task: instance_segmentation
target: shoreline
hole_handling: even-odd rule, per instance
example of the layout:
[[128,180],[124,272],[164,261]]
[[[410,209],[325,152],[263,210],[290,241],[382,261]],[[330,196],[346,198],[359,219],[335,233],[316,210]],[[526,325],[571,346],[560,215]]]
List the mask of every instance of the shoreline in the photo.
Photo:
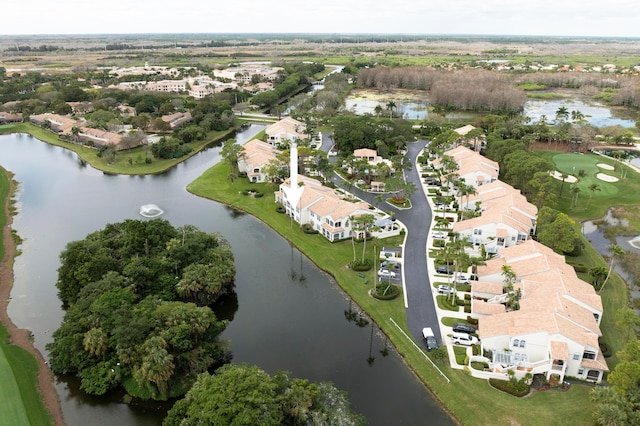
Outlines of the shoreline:
[[26,329],[20,329],[13,323],[7,311],[14,278],[13,267],[16,251],[16,245],[11,233],[11,226],[13,219],[10,208],[11,202],[16,189],[16,184],[10,172],[10,185],[6,200],[3,206],[7,220],[3,230],[3,241],[5,248],[5,255],[0,264],[0,299],[2,303],[0,307],[0,321],[8,330],[10,344],[15,345],[27,351],[34,356],[39,366],[37,378],[37,385],[41,398],[53,421],[57,425],[65,425],[60,399],[54,384],[54,376],[40,351],[33,345],[30,331]]

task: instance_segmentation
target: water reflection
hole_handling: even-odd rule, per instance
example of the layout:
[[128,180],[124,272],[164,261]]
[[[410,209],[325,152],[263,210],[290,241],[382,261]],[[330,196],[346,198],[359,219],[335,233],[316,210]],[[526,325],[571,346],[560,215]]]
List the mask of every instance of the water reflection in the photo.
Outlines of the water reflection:
[[[634,127],[636,122],[631,116],[631,112],[627,113],[622,109],[613,109],[597,102],[587,102],[576,99],[562,99],[560,100],[528,100],[524,106],[523,115],[530,118],[532,122],[538,122],[544,115],[549,123],[555,120],[556,112],[560,107],[565,107],[570,111],[580,111],[584,116],[585,122],[596,127],[614,126],[618,125],[627,128]],[[345,101],[345,109],[359,115],[377,115],[376,106],[381,108],[380,115],[389,117],[390,111],[386,105],[393,100],[396,106],[393,111],[395,116],[413,120],[423,120],[429,118],[429,113],[427,109],[429,104],[427,98],[421,100],[401,99],[402,94],[392,94],[374,99],[369,99],[366,94],[350,95]],[[470,119],[475,115],[465,112],[446,113],[446,119]]]

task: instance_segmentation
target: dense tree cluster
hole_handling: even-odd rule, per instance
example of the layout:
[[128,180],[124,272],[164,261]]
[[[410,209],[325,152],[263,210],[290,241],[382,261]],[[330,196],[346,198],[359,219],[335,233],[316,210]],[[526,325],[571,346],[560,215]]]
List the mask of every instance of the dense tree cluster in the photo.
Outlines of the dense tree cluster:
[[273,90],[271,90],[259,93],[251,99],[251,103],[260,107],[265,108],[273,106],[281,99],[298,91],[301,86],[309,84],[306,77],[298,73],[294,73],[289,76],[281,83],[275,86]]
[[218,369],[214,375],[202,374],[183,400],[179,400],[169,412],[163,423],[164,426],[213,425],[223,426],[228,425],[248,426],[259,425],[333,425],[354,426],[366,424],[366,418],[350,410],[350,404],[345,393],[338,390],[330,383],[310,384],[307,380],[292,378],[285,372],[277,372],[272,376],[255,366],[229,364]]
[[449,71],[439,70],[428,67],[399,67],[395,68],[381,67],[361,69],[358,74],[358,84],[367,87],[375,87],[379,89],[389,89],[400,88],[414,90],[428,90],[431,104],[451,109],[477,111],[502,112],[518,112],[523,109],[526,98],[524,91],[514,86],[510,78],[501,74],[480,69]]
[[337,148],[341,155],[345,157],[353,153],[354,149],[367,148],[376,150],[381,148],[389,154],[394,155],[405,147],[406,142],[414,139],[410,121],[399,119],[392,120],[385,118],[378,118],[371,116],[341,115],[334,118],[332,123],[334,128],[333,138]]
[[[596,387],[590,394],[592,402],[597,406],[593,416],[597,425],[627,425],[640,424],[640,341],[635,339],[628,342],[623,350],[616,355],[620,361],[615,368],[609,375],[607,379],[609,386],[603,387]],[[629,308],[622,308],[616,314],[616,324],[622,328],[638,330],[639,316]]]
[[501,74],[484,70],[462,70],[451,72],[442,72],[437,80],[433,83],[429,95],[430,103],[459,110],[513,113],[522,111],[526,100],[526,95],[523,90],[513,86],[509,78]]
[[83,240],[69,243],[62,253],[57,286],[60,298],[68,308],[61,326],[53,333],[54,341],[48,345],[53,372],[65,374],[74,373],[82,379],[81,388],[89,393],[100,395],[122,384],[133,396],[161,399],[184,394],[198,375],[228,356],[226,345],[217,339],[227,323],[217,320],[209,305],[231,290],[235,274],[234,258],[229,246],[221,236],[204,233],[191,226],[175,228],[163,220],[140,221],[126,220],[90,234]]

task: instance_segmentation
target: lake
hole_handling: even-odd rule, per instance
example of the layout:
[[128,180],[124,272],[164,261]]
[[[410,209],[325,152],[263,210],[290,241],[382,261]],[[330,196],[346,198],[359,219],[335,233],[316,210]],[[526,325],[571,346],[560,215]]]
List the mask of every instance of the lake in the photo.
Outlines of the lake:
[[[25,241],[19,248],[23,253],[15,259],[15,279],[8,311],[16,325],[33,331],[35,345],[47,358],[45,347],[64,315],[55,288],[60,253],[68,242],[84,238],[89,233],[125,219],[144,219],[139,213],[141,205],[154,204],[166,212],[161,216],[176,226],[191,224],[206,232],[219,232],[228,239],[235,255],[237,270],[235,296],[218,309],[218,315],[232,320],[223,337],[230,340],[234,362],[255,364],[270,373],[280,370],[290,371],[293,376],[316,381],[331,381],[340,389],[348,392],[353,408],[366,416],[370,425],[454,424],[437,402],[393,350],[384,356],[388,344],[375,325],[361,326],[347,320],[344,312],[356,308],[329,275],[319,269],[285,240],[257,219],[238,211],[188,193],[185,187],[220,159],[219,147],[211,147],[163,174],[151,176],[110,176],[87,166],[72,152],[38,141],[27,134],[0,135],[0,164],[14,173],[20,184],[13,227]],[[102,398],[89,397],[79,390],[76,378],[56,377],[56,383],[67,425],[158,425],[168,408],[160,404],[126,405],[118,393]],[[264,127],[253,125],[239,134],[237,139],[243,143]]]

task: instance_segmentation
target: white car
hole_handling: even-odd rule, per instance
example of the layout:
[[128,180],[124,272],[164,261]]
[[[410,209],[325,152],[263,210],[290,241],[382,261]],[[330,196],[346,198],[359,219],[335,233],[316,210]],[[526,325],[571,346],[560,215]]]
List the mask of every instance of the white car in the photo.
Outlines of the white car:
[[438,288],[438,293],[441,294],[446,295],[454,292],[454,289],[447,285],[439,285]]
[[469,277],[464,274],[457,274],[455,279],[455,283],[460,284],[469,284]]
[[432,234],[432,238],[437,239],[443,239],[447,238],[448,234],[442,231],[434,231]]
[[478,338],[469,334],[464,333],[460,333],[454,332],[452,336],[452,343],[455,344],[461,345],[468,346],[474,345],[478,343]]
[[396,273],[392,271],[384,269],[382,269],[378,271],[378,276],[383,277],[390,278],[394,278],[396,277]]

